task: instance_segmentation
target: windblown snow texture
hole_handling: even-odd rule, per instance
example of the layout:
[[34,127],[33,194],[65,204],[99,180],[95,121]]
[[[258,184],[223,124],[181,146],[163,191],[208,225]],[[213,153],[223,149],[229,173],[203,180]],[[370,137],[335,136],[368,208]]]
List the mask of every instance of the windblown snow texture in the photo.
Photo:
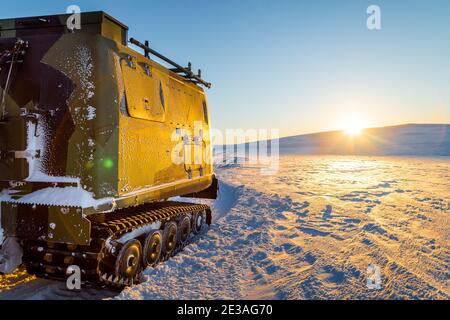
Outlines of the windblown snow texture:
[[[423,299],[450,298],[449,277],[450,248],[448,239],[449,231],[448,216],[450,212],[450,159],[387,158],[336,156],[282,156],[278,175],[260,176],[258,166],[224,166],[218,170],[221,187],[219,200],[213,205],[216,219],[210,230],[171,260],[155,269],[146,270],[146,282],[123,291],[117,299],[381,299]],[[380,289],[373,289],[379,279]],[[379,277],[375,278],[373,270],[378,270]]]

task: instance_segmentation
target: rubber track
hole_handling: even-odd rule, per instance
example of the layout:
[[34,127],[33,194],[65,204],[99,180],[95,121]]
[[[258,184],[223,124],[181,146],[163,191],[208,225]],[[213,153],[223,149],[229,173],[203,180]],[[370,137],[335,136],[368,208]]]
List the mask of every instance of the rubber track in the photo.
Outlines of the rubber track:
[[[163,223],[175,219],[179,216],[205,211],[210,217],[211,211],[208,205],[177,202],[163,202],[143,206],[119,210],[113,213],[92,215],[87,217],[91,222],[91,244],[87,246],[78,246],[50,243],[42,241],[24,241],[24,262],[29,273],[34,274],[40,277],[65,280],[69,277],[65,274],[69,265],[78,265],[82,272],[82,279],[83,283],[120,288],[139,282],[139,275],[132,279],[123,279],[116,277],[114,268],[116,256],[120,250],[113,252],[108,248],[107,243],[112,243],[124,235],[139,228],[159,222]],[[210,222],[210,218],[206,222]]]

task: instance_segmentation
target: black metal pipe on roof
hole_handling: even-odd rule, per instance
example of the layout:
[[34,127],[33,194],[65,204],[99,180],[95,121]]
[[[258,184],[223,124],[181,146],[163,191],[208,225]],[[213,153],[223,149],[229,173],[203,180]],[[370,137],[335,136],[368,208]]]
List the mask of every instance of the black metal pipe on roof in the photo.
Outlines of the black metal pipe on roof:
[[175,67],[177,72],[184,73],[189,80],[193,79],[200,84],[201,84],[208,88],[211,88],[211,83],[205,81],[198,76],[196,75],[190,70],[180,65],[147,46],[143,44],[137,40],[133,38],[130,38],[129,42],[139,47],[144,50],[146,54],[150,53],[155,56],[171,65]]

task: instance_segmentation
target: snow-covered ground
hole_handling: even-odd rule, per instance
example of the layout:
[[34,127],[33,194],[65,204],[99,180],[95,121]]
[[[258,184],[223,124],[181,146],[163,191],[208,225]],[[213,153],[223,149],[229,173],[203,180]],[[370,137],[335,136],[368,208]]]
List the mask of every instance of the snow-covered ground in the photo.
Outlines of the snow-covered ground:
[[[285,155],[280,158],[279,172],[274,175],[262,175],[258,165],[218,165],[217,171],[221,184],[220,198],[213,203],[215,218],[213,225],[192,244],[169,261],[145,272],[145,283],[124,290],[119,294],[88,289],[78,294],[65,291],[63,283],[30,279],[25,284],[11,287],[4,285],[0,298],[36,298],[89,299],[104,298],[131,299],[285,299],[434,298],[450,299],[450,230],[448,220],[450,212],[450,158],[437,158]],[[376,271],[379,271],[380,289],[368,288],[368,280],[375,287],[377,283]]]
[[[214,205],[216,220],[208,233],[164,265],[146,272],[146,282],[123,291],[117,299],[206,299],[228,298],[259,299],[271,298],[278,299],[441,298],[450,298],[450,251],[448,218],[450,213],[450,160],[446,158],[437,159],[413,158],[380,158],[340,156],[281,156],[279,174],[263,177],[258,166],[223,166],[217,171],[221,182],[220,198]],[[367,282],[376,287],[378,269],[380,278],[380,289],[368,289]]]

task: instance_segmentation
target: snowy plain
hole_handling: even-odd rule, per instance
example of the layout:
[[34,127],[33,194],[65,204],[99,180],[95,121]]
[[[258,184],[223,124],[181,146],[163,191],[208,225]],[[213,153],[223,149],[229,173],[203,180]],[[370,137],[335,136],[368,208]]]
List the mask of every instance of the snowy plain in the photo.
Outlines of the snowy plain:
[[[281,156],[280,169],[276,175],[261,176],[260,167],[253,165],[226,165],[217,169],[221,185],[220,198],[213,204],[216,217],[210,230],[173,259],[158,268],[147,270],[145,283],[124,290],[117,299],[369,299],[449,299],[450,257],[448,217],[450,213],[450,159],[334,156]],[[367,283],[373,272],[368,271],[369,265],[380,269],[380,289],[368,288]]]

